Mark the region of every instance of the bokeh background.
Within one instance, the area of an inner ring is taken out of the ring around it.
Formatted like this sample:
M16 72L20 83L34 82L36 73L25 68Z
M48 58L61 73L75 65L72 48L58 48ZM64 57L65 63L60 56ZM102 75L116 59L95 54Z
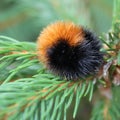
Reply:
M0 35L3 35L11 37L16 39L20 41L31 41L36 42L38 36L40 32L45 26L58 20L67 21L72 21L77 24L82 25L95 31L97 35L100 35L106 32L110 29L112 22L113 1L114 0L0 0ZM83 99L79 108L79 110L75 120L89 120L91 114L91 110L92 106L86 99ZM74 120L72 119L72 115L71 113L73 109L74 104L73 106L71 106L69 111L68 114L68 120Z
M113 0L0 0L0 35L3 35L15 38L16 39L22 41L26 40L29 41L36 41L38 35L43 28L44 27L50 23L51 23L58 20L67 21L72 21L77 24L90 28L94 31L99 35L109 30L111 25L112 18Z

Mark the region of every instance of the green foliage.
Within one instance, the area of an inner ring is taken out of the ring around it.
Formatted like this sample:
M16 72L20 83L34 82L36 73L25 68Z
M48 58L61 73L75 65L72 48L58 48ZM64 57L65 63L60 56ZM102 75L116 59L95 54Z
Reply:
M120 64L120 52L119 50L117 60L119 66Z
M12 79L12 78L15 79L19 78L21 75L22 73L22 77L28 76L26 75L31 75L36 71L36 67L34 66L37 66L38 60L33 58L37 55L36 54L35 51L36 47L35 43L25 42L19 42L13 39L7 37L1 36L0 37L0 57L1 55L0 62L0 69L2 72L0 74L1 76L0 81L4 83L5 83ZM26 72L31 71L28 73ZM28 69L23 69L26 68ZM32 58L34 59L31 59Z
M93 110L92 116L91 120L119 120L120 118L120 113L119 115L120 110L120 106L119 104L120 96L119 94L120 88L118 87L114 88L112 90L112 98L109 100L105 98L100 101L97 102Z
M120 92L120 87L113 87L113 86L108 89L110 90L109 92L111 93L107 93L108 96L108 94L112 96L111 98L107 98L106 96L95 103L92 113L92 117L91 120L119 120L120 118L120 113L119 115L120 109L120 104L119 106L120 99L119 90ZM113 55L111 54L109 59L106 61L112 61L117 60L117 62L116 64L119 69L120 61L120 40L119 42L120 36L119 37L120 33L120 11L119 13L120 9L120 0L114 0L114 5L113 20L113 24L112 28L113 27L111 32L110 32L106 35L106 39L101 37L101 39L108 48L107 50L110 51L114 52L115 55ZM115 77L115 81L117 78L118 82L117 80L118 83L120 79L119 73L116 74L118 75L114 74L114 77L112 76L111 78L114 78ZM113 69L117 66L113 65L112 67ZM112 70L111 68L111 72L112 74ZM111 80L114 81L114 79Z
M64 116L64 120L66 119L66 114L67 110L71 104L71 103L75 98L75 103L73 115L73 118L75 118L80 101L81 98L89 94L89 100L91 101L93 90L94 85L92 81L87 82L84 82L81 80L77 82L73 82L64 80L62 80L56 76L54 76L50 73L46 72L43 66L38 64L38 59L35 52L36 51L36 47L35 43L25 42L20 42L11 38L0 36L0 49L1 49L0 53L1 57L0 62L0 69L3 70L2 76L0 80L1 81L0 94L1 92L0 99L0 117L3 118L7 117L8 120L22 119L24 120L29 119L33 120L36 119L40 120L39 119L43 120L48 118L54 120L55 118L60 119L62 111L63 111ZM39 66L35 69L34 70L34 66ZM27 72L25 71L29 71L29 75Z
M54 76L50 76L49 74L41 74L39 75L36 76L38 77L20 79L14 82L12 82L1 85L0 90L1 95L0 98L0 107L1 105L0 112L1 110L0 114L1 118L4 118L4 116L8 116L7 119L9 120L13 120L17 119L24 120L29 119L33 120L37 118L38 120L41 119L49 119L47 118L54 120L56 117L57 119L61 118L61 116L62 110L64 115L64 120L66 119L66 114L67 110L71 103L74 97L75 101L75 106L74 110L73 117L75 117L77 110L81 97L85 95L87 85L86 83L76 82L73 83L64 81L60 81L59 78L55 78ZM90 86L92 87L92 82L89 82ZM76 91L74 90L77 89Z
M13 10L7 11L9 14L5 14L4 7L1 7L0 10L4 11L1 15L2 16L0 22L9 19L14 14L15 16L18 15L17 20L22 16L21 23L18 25L21 30L19 31L16 26L11 26L11 24L14 24L14 20L7 25L10 25L9 29L13 29L15 27L13 31L17 29L16 37L23 39L21 41L8 37L4 36L0 36L0 120L54 120L65 120L69 119L68 110L72 115L75 120L76 116L80 107L82 98L86 99L93 103L93 108L91 118L91 120L119 120L120 116L119 112L120 110L119 99L120 101L119 89L118 85L120 77L119 73L120 65L120 28L120 0L114 0L114 8L112 26L112 30L100 36L101 41L103 42L103 46L105 46L102 50L105 54L103 68L100 69L100 75L95 77L91 76L85 79L81 79L77 81L71 81L63 80L57 76L54 75L43 66L38 59L37 52L36 47L37 49L36 43L32 42L23 42L24 38L29 38L30 36L26 33L34 33L38 32L32 30L25 32L21 26L22 25L29 25L27 19L32 18L34 19L28 21L35 27L32 28L40 29L50 22L59 19L67 20L71 20L78 24L81 20L83 24L87 23L88 27L92 25L88 19L92 18L88 14L85 10L86 16L82 19L76 14L76 10L79 10L78 1L76 0L75 6L72 4L75 2L64 1L58 0L55 2L47 0L43 0L35 2L31 0L29 2L22 0L22 2L18 1L9 0L8 2L2 1L0 7L6 4ZM101 19L98 13L94 10L96 6L93 6L92 3L80 1L80 6L85 6L89 4L91 8L94 18L102 20ZM97 24L92 26L101 27L98 31L102 31L102 27L105 25L98 24L99 22L92 21ZM96 5L101 6L101 1L97 2L96 0ZM68 6L64 10L64 4ZM7 32L10 30L6 29L3 33ZM6 27L6 23L4 27L1 24L1 28ZM40 12L41 16L38 16L38 12ZM71 105L73 105L73 109L71 111ZM69 10L69 6L71 6L71 11ZM12 2L15 4L8 4ZM20 36L23 31L22 37ZM83 15L82 11L80 15ZM106 4L110 1L106 2ZM45 12L44 10L47 8ZM107 23L104 21L105 24Z
M94 0L89 1L89 0L39 0L21 0L17 1L13 0L0 0L0 34L2 35L9 36L18 40L26 41L35 41L40 31L47 25L53 22L58 20L62 20L73 21L74 23L83 25L93 29L97 34L101 34L101 32L105 32L110 28L112 20L112 6L113 0L102 0L98 1Z

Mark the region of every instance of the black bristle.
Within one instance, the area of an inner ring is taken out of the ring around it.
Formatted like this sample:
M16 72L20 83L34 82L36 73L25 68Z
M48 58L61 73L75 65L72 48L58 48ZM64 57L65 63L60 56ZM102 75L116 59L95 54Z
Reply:
M68 79L77 79L81 77L83 77L82 78L92 74L96 73L101 65L103 60L103 55L100 51L101 46L100 42L96 36L91 32L87 30L84 30L84 35L85 33L82 43L79 43L75 46L70 46L68 42L67 44L67 41L63 39L59 39L57 43L50 48L48 49L47 54L48 61L48 65L51 70L59 75Z

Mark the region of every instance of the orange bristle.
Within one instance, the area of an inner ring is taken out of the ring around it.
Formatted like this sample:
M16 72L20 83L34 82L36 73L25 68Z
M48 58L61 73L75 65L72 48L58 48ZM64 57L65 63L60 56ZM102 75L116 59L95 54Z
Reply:
M75 80L80 78L81 77L85 77L96 73L100 67L102 63L103 59L103 54L100 50L101 46L101 44L97 36L92 32L85 28L81 26L78 26L71 22L57 22L48 26L43 30L38 38L37 44L38 46L37 51L38 49L38 55L41 62L43 62L46 67L55 74L59 75L59 76L67 79L67 80L71 79Z
M57 41L58 43L58 40L62 39L66 40L69 44L70 46L74 46L78 43L83 41L84 34L83 29L82 27L78 26L77 27L74 23L70 22L59 22L61 21L57 22L53 24L51 24L44 29L38 38L38 50L39 58L44 62L48 61L47 60L46 53L47 49L54 45Z

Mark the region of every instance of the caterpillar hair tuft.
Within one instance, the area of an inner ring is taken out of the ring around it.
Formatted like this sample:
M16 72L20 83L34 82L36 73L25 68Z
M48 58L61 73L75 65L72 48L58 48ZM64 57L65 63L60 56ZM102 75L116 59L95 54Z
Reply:
M40 61L42 61L46 66L46 67L54 73L64 78L66 78L70 80L73 79L73 80L86 77L87 76L95 74L99 69L102 64L103 60L103 55L101 51L100 50L101 46L101 42L100 41L94 33L88 30L81 26L78 26L71 22L56 22L54 23L49 25L43 30L38 38L37 45L38 43L38 54Z

